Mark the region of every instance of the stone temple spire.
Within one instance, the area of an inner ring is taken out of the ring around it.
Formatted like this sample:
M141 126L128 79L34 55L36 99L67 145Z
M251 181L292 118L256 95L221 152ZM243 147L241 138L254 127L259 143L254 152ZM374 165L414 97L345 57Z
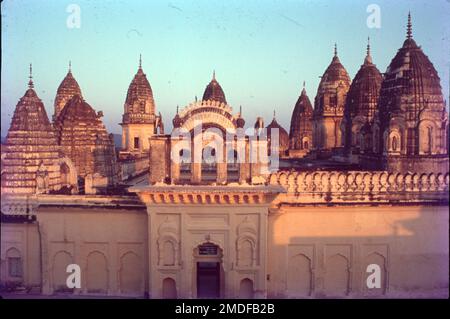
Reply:
M142 56L140 53L139 62L139 70L143 69L142 68Z
M30 62L29 71L29 79L28 86L31 90L32 89L34 88L34 84L32 78L32 65Z
M364 64L370 64L372 63L372 59L370 51L370 37L368 37L367 51L366 56L364 62Z
M66 105L67 103L73 96L78 95L83 96L79 85L72 73L71 66L71 61L69 61L69 66L68 71L66 75L60 84L57 90L54 102L54 115L53 117L54 121L58 117L62 110Z
M411 16L410 12L408 12L408 16L407 29L407 39L412 39L412 29Z

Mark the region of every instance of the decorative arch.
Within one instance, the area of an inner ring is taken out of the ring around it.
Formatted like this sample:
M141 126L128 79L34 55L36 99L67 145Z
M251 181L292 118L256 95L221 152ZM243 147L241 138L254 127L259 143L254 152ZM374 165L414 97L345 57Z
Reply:
M61 181L61 186L69 186L76 187L76 189L78 184L77 177L77 170L74 164L70 158L66 157L63 157L58 159L57 164L58 165L60 169Z
M94 250L87 255L87 262L85 274L86 280L86 289L88 293L105 294L108 292L109 284L109 273L107 257L104 253L97 250Z
M388 140L387 147L388 147L387 151L391 153L400 153L402 148L402 141L400 132L396 129L392 130L391 130L388 136Z
M237 235L238 235L236 243L237 257L237 265L241 267L251 267L255 266L257 257L256 254L257 233L257 229L254 223L246 216L244 220L238 225L237 230Z
M23 259L20 250L15 247L11 247L6 251L5 258L6 256L7 268L7 273L9 278L15 280L21 280L23 276Z
M341 254L335 254L327 259L326 267L325 280L325 291L328 296L344 296L348 295L349 291L349 283L350 279L349 264L348 258Z
M429 120L422 120L419 124L419 154L430 154L430 155L435 153L436 143L438 141L436 137L437 135L437 131L435 123Z
M305 150L309 150L311 148L311 144L310 140L308 136L304 136L302 139L301 144L301 149Z
M143 284L143 270L142 261L139 255L132 251L128 251L120 257L119 282L119 289L122 294L141 295L144 289Z
M233 116L229 113L220 109L219 113L214 108L208 107L203 109L197 109L196 112L191 112L186 115L186 119L181 127L185 129L189 132L193 130L198 121L202 121L201 122L203 126L207 125L208 123L212 125L220 128L224 131L229 130L234 132L236 130L236 126L233 120Z
M176 222L167 217L163 223L159 226L158 232L159 236L157 240L158 252L158 266L173 266L178 265L179 261L179 245L178 230L178 226Z
M368 289L365 279L363 283L363 287L365 294L370 295L384 295L387 290L387 260L384 255L376 251L369 253L367 254L364 261L364 266L365 264L364 270L366 277L369 275L366 271L368 265L373 264L378 265L381 269L381 288L374 288Z
M169 277L167 277L163 279L162 284L162 298L165 299L177 299L177 291L176 282L173 278Z
M287 295L291 297L310 296L312 291L312 284L313 280L312 269L312 262L310 258L304 254L300 253L291 257L288 262L288 270L286 276L286 283Z
M246 299L253 299L254 297L254 284L252 279L248 278L245 278L240 281L239 296L239 298Z
M60 250L54 254L52 264L51 275L52 273L52 283L53 291L58 292L72 292L72 290L67 287L66 281L68 275L66 271L68 265L73 263L73 257L71 253L65 250Z

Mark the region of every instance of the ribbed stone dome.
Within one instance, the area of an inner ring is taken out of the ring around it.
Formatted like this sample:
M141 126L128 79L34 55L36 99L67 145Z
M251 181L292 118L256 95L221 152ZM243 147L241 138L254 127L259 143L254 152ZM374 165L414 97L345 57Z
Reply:
M152 89L140 62L138 70L129 86L124 106L124 112L122 121L124 124L137 123L155 123L155 104Z
M370 54L370 47L368 46L367 54L364 61L353 80L347 95L344 114L351 118L358 116L365 116L369 121L372 120L374 113L377 107L380 89L383 78L376 65L372 63L372 58Z
M316 95L314 112L318 115L331 112L331 113L343 115L344 98L350 86L351 80L346 70L339 60L336 47L335 49L334 55L330 64L325 71L321 78ZM342 99L336 98L331 99L330 97L335 97L338 90L342 95Z
M272 121L266 128L269 141L268 146L270 151L271 142L272 138L272 133L274 133L273 129L278 129L279 145L278 143L280 153L283 153L288 150L289 146L289 136L287 132L276 120L275 115Z
M211 81L207 86L204 92L202 100L207 101L207 100L216 101L226 104L227 104L227 102L223 90L220 85L217 81L215 77L215 73L214 71L213 76L213 77Z
M291 120L289 137L290 141L290 149L300 149L302 146L302 141L305 136L311 141L312 139L312 122L313 110L312 105L307 95L305 87L303 87L302 91L295 105L292 115Z

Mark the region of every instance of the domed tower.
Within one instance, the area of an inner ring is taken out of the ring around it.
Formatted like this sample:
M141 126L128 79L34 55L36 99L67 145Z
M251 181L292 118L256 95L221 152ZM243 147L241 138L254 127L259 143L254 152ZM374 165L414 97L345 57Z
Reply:
M30 78L27 91L17 104L15 109L2 153L1 194L23 194L46 193L53 190L57 190L61 187L60 180L60 168L58 164L59 158L59 148L54 130L49 120L43 103L36 93L33 84L30 64Z
M289 136L286 130L276 121L275 112L274 110L274 114L272 122L266 127L267 132L268 146L268 150L269 156L271 153L271 148L272 144L271 142L275 137L277 133L278 135L278 144L279 152L280 156L285 156L288 150L289 146Z
M76 167L78 177L85 178L89 175L96 174L108 180L104 186L117 184L118 179L118 168L116 162L115 148L112 134L108 134L101 118L103 116L102 112L96 113L94 109L87 103L83 99L80 95L75 95L66 105L59 115L55 124L58 134L58 141L64 154L69 157Z
M331 63L326 70L321 79L315 99L313 119L313 145L315 150L323 156L327 156L331 155L331 151L335 148L342 146L341 123L343 116L345 99L350 86L350 77L338 58L336 44L335 46L334 55Z
M121 125L122 127L122 150L126 152L136 154L148 151L149 145L148 138L156 133L158 124L162 123L161 117L155 115L155 104L151 87L149 82L142 68L142 60L140 57L138 70L129 86L124 106L124 112Z
M54 103L54 110L53 121L55 121L66 104L74 95L78 95L82 96L81 90L79 85L75 79L72 74L71 67L71 62L69 62L69 69L67 74L63 80L58 87Z
M226 98L224 93L220 85L217 81L215 76L215 72L214 70L212 79L205 89L202 100L205 101L211 100L212 101L217 101L221 103L227 104Z
M303 83L303 88L294 108L291 120L289 138L289 155L292 157L303 157L312 147L312 136L313 134L312 129L313 109L305 88L305 83Z
M448 127L448 115L446 111L439 76L433 65L412 37L412 27L410 14L408 14L407 37L388 67L381 86L379 102L379 110L374 123L374 148L381 160L382 168L390 171L409 172L448 172L448 145L446 140Z
M367 44L367 53L364 61L353 80L347 95L344 112L344 118L342 124L342 130L344 138L344 146L345 154L349 157L352 162L358 162L358 155L361 152L372 152L372 143L371 138L364 137L364 133L370 133L370 123L372 123L377 107L379 96L380 87L383 79L381 74L372 60L370 52L370 43ZM364 131L361 129L365 126ZM365 141L369 141L368 145Z

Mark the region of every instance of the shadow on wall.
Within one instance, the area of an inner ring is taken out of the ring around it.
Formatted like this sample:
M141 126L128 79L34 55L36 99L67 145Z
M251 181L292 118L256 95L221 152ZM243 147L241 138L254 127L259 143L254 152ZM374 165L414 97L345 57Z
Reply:
M272 216L269 223L268 298L342 298L361 297L384 298L394 297L448 298L449 266L449 249L448 206L374 206L358 207L323 207L281 208L281 213ZM379 265L380 280L378 288L368 288L367 279L374 271L367 267L372 264Z

